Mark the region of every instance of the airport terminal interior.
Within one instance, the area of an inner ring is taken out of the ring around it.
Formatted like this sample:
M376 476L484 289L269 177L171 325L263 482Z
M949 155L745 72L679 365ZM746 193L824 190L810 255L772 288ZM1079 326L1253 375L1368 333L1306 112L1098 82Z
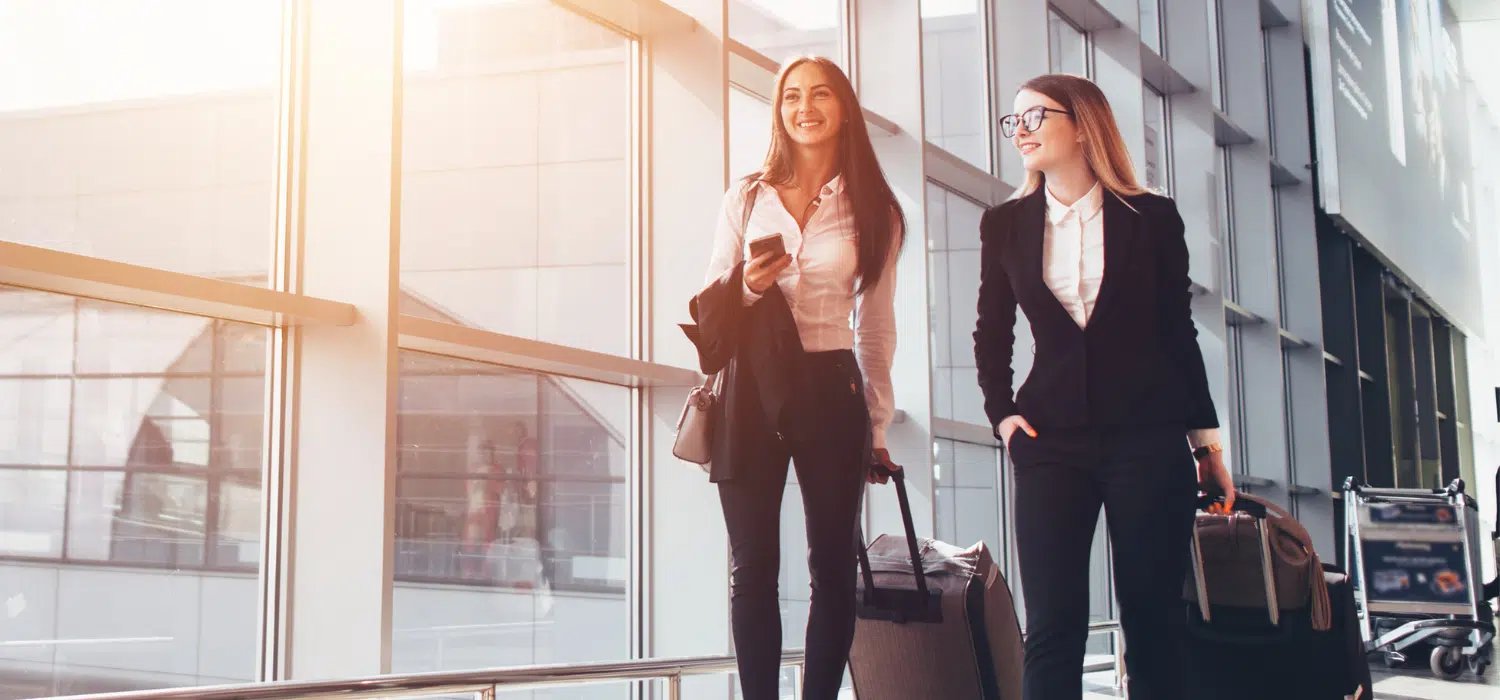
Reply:
M1324 562L1350 564L1349 481L1376 489L1440 490L1461 478L1468 498L1467 586L1495 580L1496 474L1500 458L1500 59L1500 0L0 0L0 700L289 681L396 678L465 671L430 697L469 697L488 682L506 699L738 698L730 630L729 551L717 492L699 467L673 457L674 430L687 393L705 379L680 325L703 283L723 193L766 160L778 67L799 55L828 56L852 77L881 166L910 230L897 264L892 459L904 466L918 535L991 552L1023 611L1009 457L985 414L973 353L982 213L1012 197L1027 175L999 124L1023 82L1045 72L1087 76L1107 95L1142 183L1175 200L1186 227L1193 318L1237 487L1284 505L1309 531ZM792 477L781 510L782 697L795 698L810 591L803 507ZM1124 697L1109 538L1101 518L1094 540L1085 696ZM1377 700L1500 699L1500 671L1435 678L1426 653L1370 656ZM889 487L870 485L861 522L866 533L900 533L898 502ZM1034 342L1024 316L1016 323L1016 385L1031 371ZM586 680L536 687L536 665L564 675L588 663L604 669ZM691 674L652 660L708 658ZM288 685L266 699L313 696Z

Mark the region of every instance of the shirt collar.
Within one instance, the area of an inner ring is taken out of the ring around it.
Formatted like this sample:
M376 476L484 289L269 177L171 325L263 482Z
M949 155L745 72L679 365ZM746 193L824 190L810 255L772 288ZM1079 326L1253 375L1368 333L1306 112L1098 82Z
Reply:
M1088 221L1098 214L1103 204L1103 196L1102 183L1096 182L1095 186L1086 194L1070 206L1064 204L1057 199L1050 190L1044 187L1047 209L1047 218L1054 224L1060 223L1070 211L1077 212L1081 221Z
M830 196L842 194L844 186L844 181L841 174L835 174L831 180L820 190L819 195L824 196Z
M844 181L841 174L836 174L813 196L836 196L840 194L844 191ZM757 187L775 189L770 183L763 179L756 180Z

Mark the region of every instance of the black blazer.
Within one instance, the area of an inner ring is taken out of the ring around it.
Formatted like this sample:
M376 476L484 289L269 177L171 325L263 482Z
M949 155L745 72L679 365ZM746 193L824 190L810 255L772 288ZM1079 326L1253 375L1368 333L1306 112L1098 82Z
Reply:
M786 414L802 402L793 402L803 350L794 318L778 285L774 285L750 307L742 305L743 262L718 277L692 299L688 307L695 324L680 324L697 349L701 371L707 374L723 371L721 399L713 406L710 475L712 483L732 479L738 464L759 465L765 461L774 436L785 427L800 423Z
M1122 198L1104 191L1105 267L1098 298L1085 330L1080 329L1046 284L1042 274L1046 200L1042 187L1032 194L988 209L981 220L981 275L975 345L978 376L992 430L1007 416L1019 413L1037 428L1181 423L1186 429L1219 427L1190 310L1191 296L1183 222L1172 199L1148 193ZM1029 320L1035 340L1036 359L1028 379L1014 398L1012 359L1017 306Z

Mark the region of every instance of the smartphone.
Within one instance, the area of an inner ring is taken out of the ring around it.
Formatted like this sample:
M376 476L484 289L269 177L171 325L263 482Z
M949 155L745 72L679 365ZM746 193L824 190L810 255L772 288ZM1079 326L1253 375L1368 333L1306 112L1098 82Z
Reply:
M772 234L751 241L749 244L750 258L755 259L760 257L768 252L773 252L780 256L786 253L783 237L779 234Z

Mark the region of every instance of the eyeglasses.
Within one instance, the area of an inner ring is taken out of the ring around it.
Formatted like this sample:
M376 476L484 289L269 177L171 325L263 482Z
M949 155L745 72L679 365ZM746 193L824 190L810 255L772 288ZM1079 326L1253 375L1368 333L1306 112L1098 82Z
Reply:
M1018 125L1023 125L1028 132L1034 132L1040 128L1048 112L1053 112L1065 115L1072 116L1070 111L1049 108L1042 106L1035 106L1019 114L1005 115L1000 121L1001 131L1006 138L1010 138L1016 133Z

